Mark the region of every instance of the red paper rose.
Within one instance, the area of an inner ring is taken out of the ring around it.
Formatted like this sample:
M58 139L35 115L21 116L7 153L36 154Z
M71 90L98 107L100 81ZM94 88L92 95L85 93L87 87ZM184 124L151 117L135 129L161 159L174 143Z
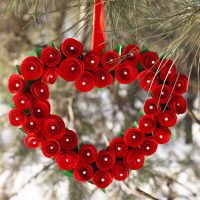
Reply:
M77 165L79 160L79 156L75 153L71 151L67 151L67 152L61 154L56 157L56 161L60 169L65 170L69 170L74 169Z
M98 53L94 51L90 51L88 52L87 52L83 59L83 60L85 64L85 68L89 70L94 70L98 69L99 64L100 60Z
M145 140L141 147L142 152L145 156L149 156L155 153L157 149L158 144L155 140L151 139L145 139Z
M55 67L60 63L61 59L61 55L59 51L57 49L50 46L45 48L42 51L40 58L44 64L50 67Z
M86 163L90 164L96 161L97 156L97 152L96 148L92 145L88 144L83 144L85 145L81 146L81 148L80 148L78 153L80 157L80 162Z
M75 81L75 85L78 90L82 92L87 92L93 89L95 85L94 80L94 75L91 73L86 71Z
M128 167L129 168L133 170L136 170L141 169L144 163L144 156L141 151L140 149L131 149L131 151L130 149L124 158L124 162Z
M81 43L78 41L72 38L67 38L69 39L64 40L62 44L61 45L61 50L63 54L67 57L79 57L83 52L83 47L82 43Z
M41 120L43 120L49 116L50 112L50 105L48 101L35 100L32 104L30 110L31 115L36 119Z
M107 186L111 184L113 179L111 173L108 171L97 171L94 175L92 179L93 185L94 183L97 187L102 189L107 187Z
M24 139L24 143L27 148L33 149L39 147L41 144L41 139L37 134L33 134L34 133L30 134L27 134L25 138Z
M173 95L169 103L169 108L175 112L177 114L182 114L186 112L187 103L185 99L180 95L178 94L174 94L176 95Z
M116 68L115 73L116 79L117 79L119 83L125 84L129 84L134 81L137 77L138 75L138 71L136 66L133 66L129 64L125 63L122 63L124 64L121 64Z
M87 164L81 163L82 164L78 164L76 168L74 170L74 177L77 181L81 182L85 182L90 180L92 177L94 173L94 170L92 166Z
M23 62L21 63L20 70L21 73L26 80L35 80L40 78L41 77L44 70L44 66L42 62L39 58L32 56L25 58Z
M109 150L115 154L115 157L123 157L126 153L128 149L128 145L124 139L125 138L118 137L116 138L115 138L110 142L109 146Z
M173 61L171 60L163 60L160 65L160 79L164 81L169 80L176 74L176 67Z
M158 86L158 77L155 73L155 72L149 70L145 70L143 71L138 75L138 79L140 87L142 88L146 91L152 90L157 84Z
M115 159L115 154L113 152L106 150L101 150L98 154L97 156L96 165L99 169L99 170L104 171L106 171L110 169L114 166L116 158Z
M120 161L116 162L115 166L112 168L111 173L112 177L117 180L120 181L124 181L129 175L129 170L127 166L122 162L124 161Z
M65 132L61 139L60 138L60 143L63 149L64 148L66 150L71 150L75 148L78 144L78 138L77 134L73 131L68 129L69 130L65 130Z
M159 144L164 144L168 142L169 142L171 136L171 132L168 128L164 127L160 127L156 129L155 130L153 134L154 140Z
M45 157L49 158L53 158L57 156L60 152L61 148L59 142L56 140L48 140L41 143L41 149Z
M8 82L8 88L11 93L21 92L25 90L27 83L22 76L21 76L17 74L13 74L9 77Z
M186 92L188 88L188 79L184 74L180 73L176 75L171 79L170 84L170 86L173 91L173 92L177 93L182 94Z
M56 82L58 75L58 69L55 67L47 67L47 69L46 67L42 76L43 83L44 82L51 84L54 84Z
M58 139L62 138L63 134L64 136L65 130L65 124L63 120L59 116L55 115L50 115L48 118L47 117L43 123L42 135L46 138L49 139Z
M37 120L31 116L29 116L28 118L27 116L26 122L22 127L25 132L28 133L38 133L40 131L41 125L40 121Z
M142 132L141 132L139 128L129 128L129 129L125 131L124 138L128 144L128 145L132 147L136 147L140 146L143 142L145 138L145 134Z
M13 126L18 126L23 125L26 121L26 115L24 111L17 109L13 109L11 110L10 110L9 114L8 118L9 117L10 124Z
M160 64L159 58L157 54L153 52L146 52L142 54L141 59L141 64L144 69L149 70L154 70L159 69L157 68L161 65Z
M137 65L137 64L140 60L141 56L140 54L140 50L138 46L133 44L129 44L131 45L127 45L123 50L122 53L122 61L123 59L125 63L129 63L135 65L133 66Z
M112 50L108 50L110 51L107 51L103 54L101 59L101 63L104 69L108 71L112 70L116 70L115 69L118 65L121 62L120 57L118 53Z
M23 110L29 109L31 104L32 98L32 97L29 93L25 93L19 92L21 93L17 93L13 98L14 103L16 108Z
M79 60L75 58L69 58L65 60L60 64L59 69L59 74L61 77L67 81L74 81L76 80L83 74L84 70L84 66L81 60Z
M49 97L49 92L48 85L45 83L41 81L37 81L35 82L31 85L30 90L34 98L35 96L36 100L37 98L43 100L47 100Z
M171 91L169 87L167 85L163 85L161 84L156 86L155 86L152 91L152 96L155 101L161 104L167 103L169 100L171 95Z
M154 115L152 116L158 115L161 111L161 106L157 103L159 102L156 102L152 97L151 99L147 99L145 102L144 107L144 112L148 115Z
M95 86L99 88L103 88L109 85L113 82L113 78L111 74L107 71L102 69L98 69L100 70L96 70L94 73L95 79Z
M171 127L175 125L177 121L177 117L175 113L173 111L169 110L166 110L164 111L157 116L157 120L161 126L167 127Z
M139 127L141 131L146 133L150 133L154 131L156 127L156 119L149 115L143 115L140 119L139 123Z

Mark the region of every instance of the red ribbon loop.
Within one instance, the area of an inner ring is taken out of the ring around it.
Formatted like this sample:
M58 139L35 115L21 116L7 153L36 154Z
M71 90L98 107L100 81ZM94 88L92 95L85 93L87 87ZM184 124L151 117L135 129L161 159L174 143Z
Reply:
M105 46L105 41L104 24L104 12L103 1L101 0L94 0L94 6L93 23L93 28L92 45L92 50L97 51L100 55Z

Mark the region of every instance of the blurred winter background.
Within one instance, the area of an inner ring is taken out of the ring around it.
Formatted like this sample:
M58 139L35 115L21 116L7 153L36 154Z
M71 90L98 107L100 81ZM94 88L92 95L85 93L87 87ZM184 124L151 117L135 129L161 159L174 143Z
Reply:
M171 141L165 145L160 145L156 154L147 159L141 171L132 171L129 179L123 183L115 182L110 186L105 193L89 184L78 184L75 180L62 176L56 165L42 155L39 149L31 151L25 148L23 141L23 134L17 129L10 126L7 117L11 97L7 90L7 80L11 73L16 72L15 65L20 63L36 47L43 45L55 39L58 45L65 37L75 37L81 41L89 48L91 37L93 0L0 0L1 15L0 22L0 200L69 200L108 200L141 200L149 199L174 200L200 200L200 96L199 92L200 62L200 1L188 0L105 0L105 14L108 48L114 48L118 43L125 44L131 42L146 46L160 53L167 52L166 56L175 58L178 69L190 75L189 91L186 95L188 103L188 110L187 114L180 116L180 120L173 130L174 134ZM91 143L100 148L105 147L108 140L115 136L123 129L129 127L137 119L137 115L148 95L137 88L137 82L127 86L115 84L103 90L94 89L91 93L79 94L72 85L59 79L56 84L50 87L51 93L51 103L54 112L61 115L69 127L77 131L81 141Z

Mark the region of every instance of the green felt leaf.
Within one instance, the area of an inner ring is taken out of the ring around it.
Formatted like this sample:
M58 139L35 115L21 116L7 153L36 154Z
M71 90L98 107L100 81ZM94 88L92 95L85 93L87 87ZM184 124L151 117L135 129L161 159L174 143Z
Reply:
M176 136L174 132L172 130L171 133L171 141L174 141L176 138Z
M32 56L36 56L36 53L32 51L29 51L29 55Z
M42 48L40 48L36 47L35 50L37 57L40 57L41 56Z
M146 166L148 166L148 162L149 161L145 160L143 165Z
M122 45L120 44L119 43L115 49L115 50L121 57L122 53Z
M135 122L134 120L133 127L138 127L138 124L136 120Z
M141 117L145 114L143 111L144 110L140 110L138 117L138 121L139 121Z
M20 65L16 65L16 67L18 74L22 75L21 74L20 69Z
M118 136L123 137L124 137L124 131L119 131L117 134Z
M70 178L74 176L73 174L73 170L70 170L62 172L63 175L66 176L70 177Z
M51 42L50 45L55 48L57 48L56 44L53 42Z
M165 52L161 55L160 59L161 61L165 59L166 59L166 52Z
M102 188L104 189L100 189L105 193L106 193L106 188ZM92 180L90 179L88 182L91 184L93 184Z
M139 73L143 71L143 68L140 62L138 62L137 67L137 68L139 72Z
M20 131L24 133L27 133L21 128L19 128Z
M26 110L24 111L28 117L30 114L30 110Z
M141 49L141 53L144 53L149 51L147 47L143 45Z
M9 106L11 108L15 108L15 107L14 103L10 103Z

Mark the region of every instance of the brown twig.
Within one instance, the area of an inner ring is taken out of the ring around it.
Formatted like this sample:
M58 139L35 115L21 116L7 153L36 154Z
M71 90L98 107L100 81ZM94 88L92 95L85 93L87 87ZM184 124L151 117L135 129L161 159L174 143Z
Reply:
M200 118L199 120L191 109L187 107L187 111L189 115L190 115L193 120L195 120L196 123L200 124Z

